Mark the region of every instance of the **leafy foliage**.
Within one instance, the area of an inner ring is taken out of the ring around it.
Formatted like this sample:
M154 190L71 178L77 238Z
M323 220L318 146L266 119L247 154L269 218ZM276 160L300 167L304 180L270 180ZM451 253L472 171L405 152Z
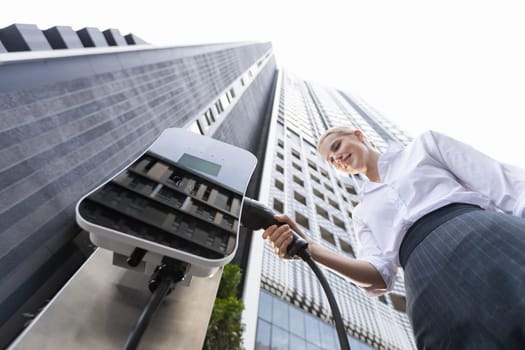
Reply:
M227 264L224 269L209 324L203 348L205 350L242 350L242 333L244 328L241 322L241 316L244 306L243 301L236 298L237 290L241 277L241 269L237 265Z

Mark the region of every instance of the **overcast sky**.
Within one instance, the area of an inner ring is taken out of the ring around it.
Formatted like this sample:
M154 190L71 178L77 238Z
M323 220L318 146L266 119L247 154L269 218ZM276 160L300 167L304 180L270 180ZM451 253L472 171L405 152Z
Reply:
M123 35L131 32L156 45L185 45L249 40L272 41L278 64L306 79L343 90L362 98L412 136L428 129L444 132L467 143L502 161L525 167L525 11L521 1L472 1L450 0L432 1L288 1L284 0L248 1L233 0L211 1L146 1L94 0L82 2L45 0L25 1L20 0L2 4L0 27L15 23L33 23L44 29L56 25L70 25L76 30L88 26L119 29Z

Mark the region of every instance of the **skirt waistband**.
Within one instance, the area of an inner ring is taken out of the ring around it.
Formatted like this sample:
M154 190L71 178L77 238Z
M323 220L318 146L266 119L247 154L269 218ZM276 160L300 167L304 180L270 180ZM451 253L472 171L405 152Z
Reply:
M402 267L404 268L411 253L417 246L422 241L427 237L427 235L439 226L449 220L459 215L476 210L483 210L482 208L476 205L463 203L452 203L433 211L425 215L419 219L410 227L402 241L399 251L399 259Z

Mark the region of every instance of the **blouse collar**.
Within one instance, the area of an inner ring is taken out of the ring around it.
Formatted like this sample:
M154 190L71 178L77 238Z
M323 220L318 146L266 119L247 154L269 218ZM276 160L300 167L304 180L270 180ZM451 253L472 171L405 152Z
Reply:
M388 173L388 169L391 162L399 152L403 150L402 145L393 142L388 144L386 151L381 154L378 159L378 172L380 179L381 177L382 182L378 183L369 181L365 181L363 185L360 193L360 197L375 190L384 186L384 182L387 177Z

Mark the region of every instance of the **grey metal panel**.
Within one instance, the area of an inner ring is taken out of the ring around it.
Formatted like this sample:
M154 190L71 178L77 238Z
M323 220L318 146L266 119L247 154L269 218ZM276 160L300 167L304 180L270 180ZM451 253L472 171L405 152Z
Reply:
M127 338L151 294L147 288L149 276L112 266L112 252L99 248L94 254L50 304L9 349L16 350L92 349L107 350L123 348ZM206 332L221 275L220 271L210 278L193 278L189 286L178 284L172 293L165 298L152 319L140 343L140 349L172 349L176 350L201 349Z
M142 39L134 34L132 33L130 33L124 36L124 37L128 45L133 45L147 44L147 42Z
M77 34L71 27L67 26L56 26L43 31L44 34L51 45L53 49L61 49L82 48L84 47Z
M0 42L0 53L3 53L7 52L7 51L1 41Z
M52 49L43 33L36 25L30 24L13 24L0 30L0 39L3 43L5 47L9 52L24 51L50 50Z
M77 33L84 47L107 47L108 45L107 41L102 33L98 28L92 27L85 27L85 28L78 30Z
M118 29L108 29L102 32L107 42L110 46L127 46L127 42L126 41Z

